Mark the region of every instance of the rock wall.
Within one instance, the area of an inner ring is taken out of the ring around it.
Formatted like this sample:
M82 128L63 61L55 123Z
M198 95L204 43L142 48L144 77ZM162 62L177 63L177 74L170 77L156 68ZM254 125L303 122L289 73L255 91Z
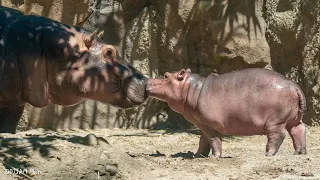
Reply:
M90 0L0 0L1 5L14 8L19 10L26 14L38 15L48 17L55 20L69 24L76 25L82 24L85 19L89 13Z
M264 35L265 24L262 15L263 0L246 0L242 1L232 0L188 0L166 0L162 1L142 0L35 0L0 0L2 5L11 6L21 10L26 14L36 14L48 17L66 23L74 25L80 25L89 30L101 29L105 31L103 39L108 43L118 45L124 59L130 62L137 68L147 75L153 77L161 75L165 72L189 67L193 71L205 76L212 72L221 73L251 67L264 67L270 64L270 50ZM40 126L50 128L81 128L122 127L155 128L170 126L172 127L191 126L181 115L174 112L164 103L150 98L146 103L136 108L124 111L95 101L88 100L78 105L71 107L62 107L53 105L40 109L28 106L24 115L24 119L29 128Z
M277 71L298 82L307 96L307 106L308 110L304 119L307 124L314 125L319 125L320 120L319 115L320 111L319 98L320 79L319 68L319 61L320 35L319 31L320 23L320 1L305 0L303 1L298 0L294 1L286 0L270 0L264 2L264 7L263 11L266 24L266 38L270 46L271 62L272 67Z

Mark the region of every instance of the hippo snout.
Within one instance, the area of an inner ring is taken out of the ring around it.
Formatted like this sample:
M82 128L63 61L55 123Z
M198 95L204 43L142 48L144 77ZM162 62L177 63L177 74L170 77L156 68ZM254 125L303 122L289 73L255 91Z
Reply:
M135 75L128 77L125 79L124 79L122 84L123 86L123 91L128 98L132 101L139 104L144 102L148 97L148 96L146 92L146 85L148 81L148 79L146 76L139 74L135 74Z

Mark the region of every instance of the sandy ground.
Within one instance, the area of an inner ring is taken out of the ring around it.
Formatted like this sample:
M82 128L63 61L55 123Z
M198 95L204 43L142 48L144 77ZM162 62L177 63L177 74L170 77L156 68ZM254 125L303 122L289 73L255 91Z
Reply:
M107 129L91 131L76 130L59 132L45 131L40 129L23 132L14 135L8 134L0 134L1 143L0 156L1 163L0 179L8 180L13 179L111 179L139 179L162 180L169 179L180 180L239 179L320 179L320 127L308 127L307 136L308 155L293 155L292 142L288 134L277 155L272 157L264 157L266 136L236 137L223 137L223 158L219 160L211 158L193 158L193 154L197 149L200 135L198 130L178 131L162 130L158 131L127 129ZM91 133L99 139L91 138L87 141L85 137Z

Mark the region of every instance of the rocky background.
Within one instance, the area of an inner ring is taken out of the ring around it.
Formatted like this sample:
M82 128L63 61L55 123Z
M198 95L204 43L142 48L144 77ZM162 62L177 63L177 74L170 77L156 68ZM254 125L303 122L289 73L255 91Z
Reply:
M272 67L277 71L289 77L299 83L299 84L303 89L307 98L308 110L304 121L311 125L319 125L320 120L319 116L320 110L319 98L320 88L319 60L320 37L319 29L320 23L319 15L320 15L320 1L305 0L301 1L299 0L294 1L288 0L264 0L263 9L264 18L266 23L266 31L265 35L270 48L271 62Z
M137 68L147 75L153 77L161 75L165 72L189 67L193 71L203 75L207 75L213 72L221 74L234 70L253 67L265 67L272 68L299 83L307 96L308 110L304 122L310 125L318 125L320 107L318 102L320 89L319 66L319 24L320 2L308 0L303 1L279 0L165 0L158 1L152 0L0 0L1 5L15 8L26 14L34 14L48 17L55 20L72 25L81 26L88 30L103 29L105 33L103 39L107 42L118 46L124 59L130 62ZM174 128L192 126L182 116L170 110L166 104L150 98L146 103L133 109L123 110L94 101L88 100L78 105L70 107L64 107L51 105L41 109L28 106L20 123L21 130L39 127L58 129L64 129L81 128L86 129L122 127L149 128L160 128L169 127Z

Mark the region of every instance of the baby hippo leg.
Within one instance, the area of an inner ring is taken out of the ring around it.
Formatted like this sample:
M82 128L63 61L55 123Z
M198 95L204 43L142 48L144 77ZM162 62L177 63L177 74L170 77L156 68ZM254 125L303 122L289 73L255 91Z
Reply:
M212 150L212 156L215 158L221 158L222 152L222 146L221 133L215 130L213 130L206 128L201 129L203 130L206 136L207 137Z
M286 131L283 125L276 125L274 126L268 127L266 131L267 131L267 135L268 141L266 147L266 151L265 155L268 156L274 156L278 151L282 143L285 138L286 134Z
M307 154L306 145L306 128L304 124L300 123L297 125L287 125L287 127L286 128L293 142L294 150L295 148L295 153L293 154Z
M209 140L206 136L202 130L201 133L199 144L199 147L197 153L195 154L197 158L198 157L207 157L209 154L211 147L210 142L209 144Z

